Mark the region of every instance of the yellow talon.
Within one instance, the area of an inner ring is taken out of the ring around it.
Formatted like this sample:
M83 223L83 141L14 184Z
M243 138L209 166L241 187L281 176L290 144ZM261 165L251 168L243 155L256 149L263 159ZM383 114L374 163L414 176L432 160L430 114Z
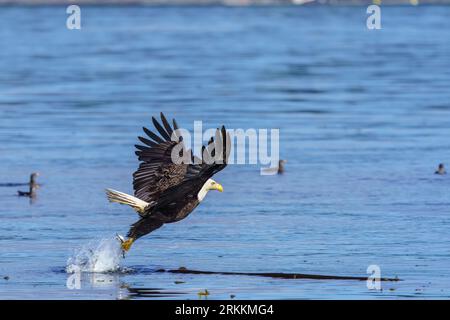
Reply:
M124 250L126 252L130 249L132 244L133 244L134 240L133 238L129 238L129 239L121 243L123 244L121 244L122 250Z

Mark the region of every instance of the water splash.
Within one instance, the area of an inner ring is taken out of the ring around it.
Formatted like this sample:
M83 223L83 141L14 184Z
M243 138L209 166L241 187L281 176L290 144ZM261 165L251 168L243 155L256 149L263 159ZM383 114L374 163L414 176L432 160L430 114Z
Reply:
M99 273L116 272L121 270L121 263L123 259L121 247L117 239L111 238L103 239L95 243L90 243L82 247L74 252L73 256L68 258L66 269L66 273L86 272Z

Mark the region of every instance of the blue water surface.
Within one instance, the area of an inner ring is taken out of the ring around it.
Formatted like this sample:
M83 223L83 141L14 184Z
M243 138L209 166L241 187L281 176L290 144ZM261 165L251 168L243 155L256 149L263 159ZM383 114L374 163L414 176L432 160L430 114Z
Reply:
M17 187L0 187L0 299L102 299L161 298L161 295L134 295L130 288L150 288L182 294L164 294L163 298L198 299L197 292L207 289L212 299L269 299L339 299L450 298L450 176L433 175L439 162L450 164L450 7L419 6L415 7L382 7L382 30L366 29L366 7L81 7L82 30L67 30L65 7L0 7L0 183L26 182L31 171L39 171L42 185L34 202L16 196ZM231 165L214 178L224 186L225 193L211 193L196 211L184 221L166 226L137 241L122 264L133 272L106 274L83 274L80 288L69 287L65 267L74 250L87 243L125 233L138 216L129 208L108 203L103 190L108 187L132 193L132 172L138 167L133 148L143 126L161 111L189 129L195 120L203 120L205 128L224 124L230 128L280 128L280 156L288 161L285 175L261 176L257 165ZM382 283L382 291L367 289L365 281L289 280L243 276L207 275L182 275L154 272L158 269L188 268L211 271L270 272L365 276L368 265L379 265L383 277L398 277L403 281Z

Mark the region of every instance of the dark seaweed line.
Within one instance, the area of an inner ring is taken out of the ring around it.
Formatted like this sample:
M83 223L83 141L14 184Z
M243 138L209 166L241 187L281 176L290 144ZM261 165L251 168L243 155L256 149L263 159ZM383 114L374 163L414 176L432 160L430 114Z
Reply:
M321 275L309 274L287 273L256 273L234 272L220 272L208 271L192 270L184 268L177 269L171 270L160 269L156 272L165 272L181 274L193 274L216 275L230 275L251 276L268 277L272 278L289 279L305 279L328 280L352 280L365 281L369 278L365 277L349 276ZM400 279L396 278L380 278L380 281L400 281Z

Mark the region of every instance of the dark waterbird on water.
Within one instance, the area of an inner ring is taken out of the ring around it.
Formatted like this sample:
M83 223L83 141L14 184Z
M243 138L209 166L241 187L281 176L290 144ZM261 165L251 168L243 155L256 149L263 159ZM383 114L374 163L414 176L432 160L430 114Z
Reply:
M18 191L18 196L29 197L31 198L36 196L36 191L39 187L39 186L36 181L37 177L41 174L37 173L32 173L30 177L29 187L29 191Z
M211 138L206 146L202 147L201 158L194 156L191 150L186 150L175 119L172 127L161 112L161 118L162 126L153 116L152 121L160 136L144 127L144 131L151 140L139 136L139 140L146 146L136 145L136 154L141 162L138 169L133 175L134 196L110 189L105 190L109 201L131 206L139 214L140 219L132 225L127 235L128 239L118 236L122 243L122 248L124 252L128 251L135 240L159 228L164 224L176 222L185 218L200 204L210 190L223 191L223 186L210 178L215 174L226 167L229 154L231 139L224 126L216 131L215 138ZM172 151L181 155L188 155L190 163L175 164L172 159ZM214 158L214 163L210 160Z
M287 160L281 160L283 159L279 160L278 170L277 173L279 174L283 174L285 170L285 165L287 162Z
M280 159L278 162L278 166L276 167L267 168L263 169L263 171L264 173L269 175L282 174L285 172L285 165L287 162L287 160Z
M435 173L435 174L444 175L446 174L446 170L445 169L444 164L440 163L442 164L439 164L438 169Z

